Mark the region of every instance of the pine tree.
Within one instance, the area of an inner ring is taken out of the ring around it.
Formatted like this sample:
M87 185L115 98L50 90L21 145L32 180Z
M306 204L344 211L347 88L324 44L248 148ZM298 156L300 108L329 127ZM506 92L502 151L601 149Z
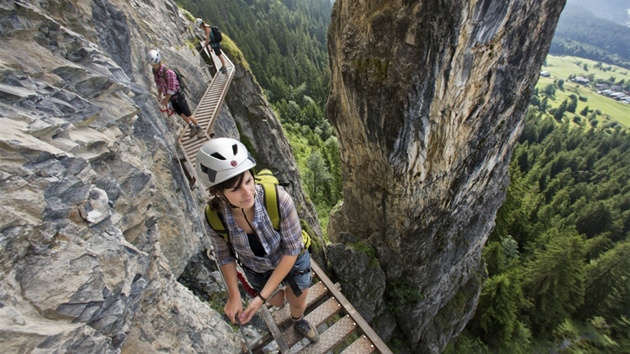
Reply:
M548 334L566 319L572 315L577 307L583 304L585 268L584 256L585 250L584 243L575 231L552 229L542 235L541 239L537 241L540 248L537 248L530 260L526 262L524 272L523 289L527 299L531 299L532 305L526 312L529 324L535 334L543 336Z
M619 322L623 322L623 318L630 319L630 242L625 242L618 245L603 255L597 260L587 266L586 271L585 301L578 312L578 316L583 319L593 318L595 316L601 316Z
M525 300L521 288L519 276L517 272L510 272L494 276L487 280L483 287L476 312L477 320L471 330L477 334L487 343L495 347L500 346L507 347L512 340L516 330L522 325L518 320L518 315L520 308L524 306Z
M314 151L309 157L307 161L307 173L305 177L307 181L307 185L309 188L309 196L316 202L320 199L322 190L330 183L332 177L321 155L318 151Z

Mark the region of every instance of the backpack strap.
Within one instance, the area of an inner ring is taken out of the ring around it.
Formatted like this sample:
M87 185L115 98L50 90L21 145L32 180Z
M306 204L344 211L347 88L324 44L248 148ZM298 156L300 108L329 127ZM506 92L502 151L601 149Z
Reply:
M275 231L280 232L280 215L277 185L274 183L266 183L259 180L258 183L263 187L265 208L266 209ZM302 228L302 240L304 244L304 248L309 250L312 242L310 235ZM275 178L272 172L268 170L263 170L257 174L257 177L271 176Z
M265 209L266 209L272 224L274 230L279 231L280 229L280 216L279 203L277 195L278 193L277 189L277 185L268 183L259 183L263 188Z
M168 70L168 68L163 63L162 68L161 76L167 83L168 86L168 81L166 73Z
M171 97L177 96L181 89L181 84L179 76L177 73L177 71L171 69L175 75L177 82L177 90L173 96ZM168 86L168 77L166 74L169 69L165 66L167 65L162 65L162 76L165 81L167 86Z
M221 236L228 242L229 242L228 236L228 232L222 215L211 209L209 203L205 209L205 213L206 219L211 228Z

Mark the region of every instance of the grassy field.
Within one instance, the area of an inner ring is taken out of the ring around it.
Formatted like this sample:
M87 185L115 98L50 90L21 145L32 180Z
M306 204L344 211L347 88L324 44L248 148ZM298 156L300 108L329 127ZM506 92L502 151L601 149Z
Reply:
M591 110L598 110L602 112L602 122L606 121L606 115L626 127L630 127L630 105L621 103L611 98L598 94L597 91L586 86L574 83L568 80L569 75L573 75L586 77L592 74L595 78L608 79L613 76L616 82L623 79L627 82L630 80L630 74L629 70L604 63L603 68L610 68L610 70L602 70L594 66L598 63L591 60L580 58L567 56L559 57L549 55L540 71L550 71L551 77L547 78L541 76L536 86L540 91L548 85L556 82L561 79L565 80L564 87L564 91L560 90L556 91L555 96L549 99L548 104L552 107L557 107L572 94L588 98L586 102L578 101L578 105L576 111L578 114L586 105ZM585 63L588 70L585 70Z

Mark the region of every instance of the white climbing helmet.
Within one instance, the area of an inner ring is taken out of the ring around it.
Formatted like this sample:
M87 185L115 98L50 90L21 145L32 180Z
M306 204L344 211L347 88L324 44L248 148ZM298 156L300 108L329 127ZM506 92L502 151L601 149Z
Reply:
M202 25L203 24L203 20L200 18L196 18L195 23L196 26L198 27Z
M198 151L197 156L196 174L202 185L207 188L216 185L240 174L253 168L256 164L254 159L243 144L237 140L229 138L214 138L203 144Z
M148 53L148 59L151 64L159 64L161 61L161 56L159 51L157 50L150 50Z

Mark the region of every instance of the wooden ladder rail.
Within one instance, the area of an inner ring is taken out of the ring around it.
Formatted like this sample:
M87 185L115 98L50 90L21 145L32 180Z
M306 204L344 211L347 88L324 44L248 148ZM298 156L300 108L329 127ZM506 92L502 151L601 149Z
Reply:
M202 128L204 133L202 138L193 137L189 137L189 130L186 126L178 140L178 145L183 156L179 161L185 171L185 175L189 180L189 187L192 188L196 180L196 174L195 169L197 152L201 145L210 139L211 133L230 85L235 72L235 67L228 57L224 53L223 57L226 62L227 71L226 75L217 71L210 82L204 94L198 103L193 114ZM209 51L204 47L205 54L212 58L215 66L220 65L220 61L213 51Z
M318 327L325 322L334 322L320 334L320 342L313 344L301 345L302 337L296 333L291 325L288 304L271 314L265 305L259 311L271 332L259 340L253 347L253 353L262 352L262 348L275 339L281 353L322 353L347 344L341 353L348 354L363 354L375 352L390 354L391 351L339 290L339 286L332 282L312 258L311 265L316 277L319 281L312 285L307 296L307 310L304 316L310 323ZM346 313L338 321L339 313Z

